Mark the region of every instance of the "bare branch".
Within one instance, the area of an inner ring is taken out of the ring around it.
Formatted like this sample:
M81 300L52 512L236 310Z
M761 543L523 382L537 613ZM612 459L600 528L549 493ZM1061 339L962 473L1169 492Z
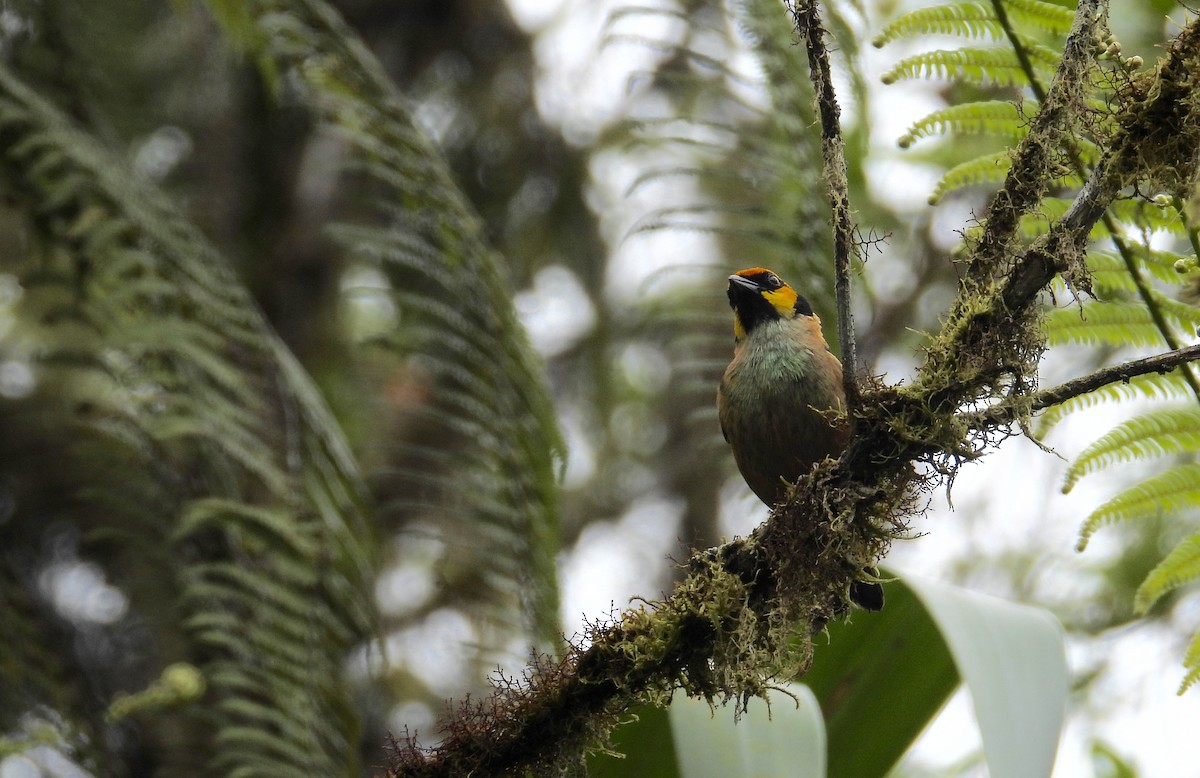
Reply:
M1023 398L1003 402L983 412L968 416L967 421L973 427L991 427L1012 422L1024 414L1037 412L1117 382L1127 382L1135 377L1151 373L1165 374L1183 365L1200 359L1200 344L1187 347L1108 367Z
M789 0L788 4L797 32L802 36L806 48L818 115L820 119L823 156L824 178L832 210L834 246L835 291L844 386L851 411L859 405L857 356L852 309L852 259L857 250L855 227L850 208L849 191L843 141L840 126L840 111L833 85L828 51L824 41L825 31L821 23L816 0L802 0L794 3Z

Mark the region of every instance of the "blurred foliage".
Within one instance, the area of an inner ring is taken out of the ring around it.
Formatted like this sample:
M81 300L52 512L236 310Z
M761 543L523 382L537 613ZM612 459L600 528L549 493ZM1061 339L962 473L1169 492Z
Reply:
M515 317L510 280L480 222L389 77L335 10L319 2L270 5L212 3L214 13L147 2L116 2L103 15L66 1L10 11L0 89L5 197L3 372L3 612L19 639L6 663L1 725L6 744L40 743L101 774L345 774L381 761L384 716L396 700L426 700L465 689L513 642L549 646L558 638L556 474L562 450L540 367ZM457 630L463 653L442 689L385 654L440 629ZM399 590L399 618L380 619L372 596L390 549L409 562L415 591ZM169 666L195 668L191 692L171 692ZM505 15L479 20L485 30L517 37ZM323 398L304 368L324 382Z
M0 151L3 155L0 262L0 612L9 639L0 656L0 754L48 748L102 775L252 773L269 759L274 770L336 774L381 763L385 731L428 719L445 698L471 692L497 662L512 667L555 633L554 556L599 523L645 517L687 546L711 544L742 522L748 503L717 432L711 398L731 340L721 281L732 269L764 263L797 280L833 333L826 215L803 56L777 3L691 1L612 12L594 55L633 50L638 62L616 116L580 136L546 120L537 98L545 64L502 4L486 0L188 1L106 0L103 14L76 0L11 0L0 12ZM985 187L946 189L942 209L914 208L868 179L870 93L854 62L871 26L854 3L834 3L853 199L868 239L887 237L863 268L858 325L862 357L903 367L957 285L941 218L982 208ZM1158 539L1183 540L1179 517L1153 516L1093 573L1104 588L1085 611L1038 588L1032 557L970 560L963 577L1002 568L1022 595L1050 601L1081 634L1127 624L1137 588L1167 551ZM942 171L982 154L989 140L928 141L932 128L964 127L963 117L944 114L913 130L907 161ZM1150 60L1171 2L1122 4L1121 43ZM990 83L928 86L942 104L1011 104L1020 87ZM207 684L198 696L146 697L177 662L198 668ZM1006 108L970 121L1011 141L1020 134L1020 117ZM572 449L561 496L551 482L561 465L555 410ZM550 387L515 317L531 321ZM114 718L106 717L117 699L160 700ZM1142 254L1148 272L1171 259ZM1094 254L1093 270L1108 270L1113 258ZM662 548L661 586L673 575Z

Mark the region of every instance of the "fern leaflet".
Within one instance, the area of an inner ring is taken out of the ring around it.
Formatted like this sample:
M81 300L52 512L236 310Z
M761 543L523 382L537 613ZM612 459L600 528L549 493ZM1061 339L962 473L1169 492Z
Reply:
M986 134L999 136L1014 143L1027 133L1028 122L1021 108L1011 101L993 100L954 105L934 112L913 123L897 143L902 148L906 148L917 140L928 137L953 133L962 134Z
M1121 492L1094 510L1084 523L1077 546L1080 551L1085 549L1092 535L1101 527L1150 515L1167 514L1190 507L1200 502L1200 463L1193 463L1174 467L1167 471L1151 477Z
M1184 452L1200 450L1200 408L1194 407L1154 410L1124 422L1090 445L1075 458L1068 469L1062 489L1067 493L1083 477L1119 463Z
M1151 571L1138 590L1135 599L1135 611L1144 615L1156 601L1164 595L1200 577L1200 534L1195 534L1183 540Z

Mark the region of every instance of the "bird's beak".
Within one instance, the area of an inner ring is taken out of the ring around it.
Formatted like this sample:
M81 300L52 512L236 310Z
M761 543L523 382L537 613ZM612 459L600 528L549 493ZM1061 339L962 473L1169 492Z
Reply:
M734 284L743 288L743 289L757 294L759 290L758 284L740 275L735 274L728 277L731 293L734 289Z
M760 289L756 283L742 276L735 274L728 277L728 282L727 294L731 308L737 310L740 304L744 304L760 294Z
M725 290L726 297L730 298L730 307L736 312L740 306L748 304L751 299L758 297L758 284L743 276L732 274L730 278L730 286Z

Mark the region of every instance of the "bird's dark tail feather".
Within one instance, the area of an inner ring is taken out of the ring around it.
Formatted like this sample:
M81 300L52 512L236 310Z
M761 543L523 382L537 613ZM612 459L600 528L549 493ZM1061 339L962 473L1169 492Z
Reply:
M866 610L874 612L882 610L884 606L884 592L881 584L873 581L856 581L851 584L850 593L850 598L853 603ZM864 568L865 572L874 577L878 575L878 571L873 568Z

